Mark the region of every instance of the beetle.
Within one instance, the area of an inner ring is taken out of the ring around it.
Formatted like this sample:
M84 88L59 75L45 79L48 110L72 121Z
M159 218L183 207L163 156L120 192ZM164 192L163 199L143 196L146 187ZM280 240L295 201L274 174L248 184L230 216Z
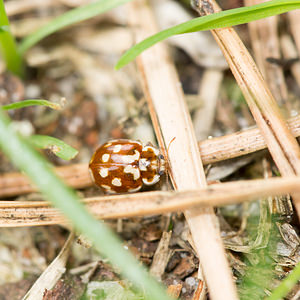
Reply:
M89 170L96 185L102 188L104 192L111 193L122 193L139 191L143 185L153 185L158 182L165 171L165 160L159 149L149 143L145 145L138 141L134 141L125 139L119 139L106 142L97 149L93 155L89 164Z

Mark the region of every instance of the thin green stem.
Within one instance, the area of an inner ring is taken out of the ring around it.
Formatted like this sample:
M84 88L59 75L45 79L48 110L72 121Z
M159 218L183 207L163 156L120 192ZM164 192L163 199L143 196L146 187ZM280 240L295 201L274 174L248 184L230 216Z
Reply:
M265 298L265 300L279 300L284 298L291 290L300 279L300 263L298 263L294 269L291 272L280 284L272 293L269 297Z
M147 274L146 270L139 266L132 254L123 248L122 243L116 235L102 222L97 221L87 210L74 191L65 185L54 173L47 162L33 148L14 132L9 119L0 107L0 147L3 151L19 169L25 172L38 188L52 204L62 211L66 218L68 218L76 229L81 232L94 243L95 248L101 253L110 259L111 262L120 269L123 275L129 279L140 289L146 291L147 299L170 300L160 285L152 278Z
M46 106L56 110L58 110L62 108L60 104L54 103L46 100L40 99L28 99L30 100L25 100L18 102L11 103L6 105L3 105L1 108L4 110L9 110L18 109L30 106Z
M16 42L11 32L10 33L9 21L6 14L4 5L3 0L0 0L0 51L6 64L7 69L18 76L23 77L24 73L23 65L21 56L17 48Z
M61 29L79 22L89 19L123 4L132 0L98 0L89 4L75 8L67 12L56 18L47 24L25 38L22 41L19 46L19 50L22 55L30 48L44 38L49 35Z

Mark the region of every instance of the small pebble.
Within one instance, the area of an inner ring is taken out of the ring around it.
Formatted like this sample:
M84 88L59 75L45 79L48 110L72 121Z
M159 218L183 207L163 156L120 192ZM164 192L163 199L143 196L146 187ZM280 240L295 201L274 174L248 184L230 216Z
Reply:
M185 283L190 286L191 286L191 287L196 285L196 279L193 277L189 277L185 279Z

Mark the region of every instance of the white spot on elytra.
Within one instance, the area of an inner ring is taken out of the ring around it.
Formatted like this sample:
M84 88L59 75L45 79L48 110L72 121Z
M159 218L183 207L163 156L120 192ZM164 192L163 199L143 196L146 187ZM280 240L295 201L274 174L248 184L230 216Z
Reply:
M122 145L118 144L114 146L113 151L114 153L118 153L122 148Z
M103 147L108 147L112 145L112 143L110 142L104 145L106 146Z
M134 161L138 161L140 157L140 152L136 150L135 149L135 154L133 155L122 155L122 159L123 163L128 164L130 164L134 162Z
M122 187L122 183L120 178L114 178L112 181L112 185L120 187L121 185Z
M138 145L142 146L142 143L138 141L128 140L128 142L134 144L138 144Z
M101 187L106 190L109 191L111 190L111 187L107 185L101 184Z
M135 188L129 189L128 188L128 192L136 192L140 190L142 186L142 185L139 186Z
M155 174L152 179L148 180L149 179L145 178L142 179L144 184L147 185L152 185L158 182L160 178L161 177L157 174Z
M103 154L102 157L102 161L104 162L108 162L108 161L110 157L110 155L108 154Z
M134 167L131 165L127 165L124 169L124 173L128 173L133 174L133 179L136 180L140 178L140 171L139 169Z
M99 173L101 177L102 177L104 178L108 176L108 168L101 168Z

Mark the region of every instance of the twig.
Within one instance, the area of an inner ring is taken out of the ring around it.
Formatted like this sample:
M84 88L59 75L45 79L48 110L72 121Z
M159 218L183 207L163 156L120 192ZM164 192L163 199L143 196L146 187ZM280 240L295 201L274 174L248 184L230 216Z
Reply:
M258 128L254 128L219 137L210 139L199 143L200 151L202 160L205 165L217 162L228 159L237 157L255 152L259 150L265 149L267 146L263 136ZM294 137L300 136L300 116L288 119L287 123Z
M36 191L36 189L31 183L27 177L21 173L8 173L0 176L0 197L6 197L24 194L29 193ZM59 167L55 168L56 173L70 186L78 189L90 186L93 184L90 177L87 164L72 164L74 165Z
M161 148L173 141L166 156L169 162L169 172L175 189L180 190L202 188L206 186L206 180L194 131L189 113L174 65L171 61L165 44L161 43L144 52L138 59L138 67L141 74L143 88L147 101L154 128ZM237 299L237 293L221 239L216 217L212 207L208 207L184 211L191 233L205 276L210 294L212 299ZM131 5L131 14L129 18L135 32L136 42L140 41L158 30L152 13L146 1L134 1Z
M149 215L154 214L160 214L169 212L182 211L189 208L212 206L222 206L235 203L254 200L260 197L279 195L283 195L290 192L300 192L299 178L292 177L290 178L273 178L266 180L258 180L231 182L226 183L209 185L207 188L199 190L167 191L146 192L133 194L115 195L87 198L83 201L90 211L99 218L104 219L110 219ZM50 206L50 204L44 201L0 201L0 227L16 227L61 224L66 224L66 221L58 210Z

